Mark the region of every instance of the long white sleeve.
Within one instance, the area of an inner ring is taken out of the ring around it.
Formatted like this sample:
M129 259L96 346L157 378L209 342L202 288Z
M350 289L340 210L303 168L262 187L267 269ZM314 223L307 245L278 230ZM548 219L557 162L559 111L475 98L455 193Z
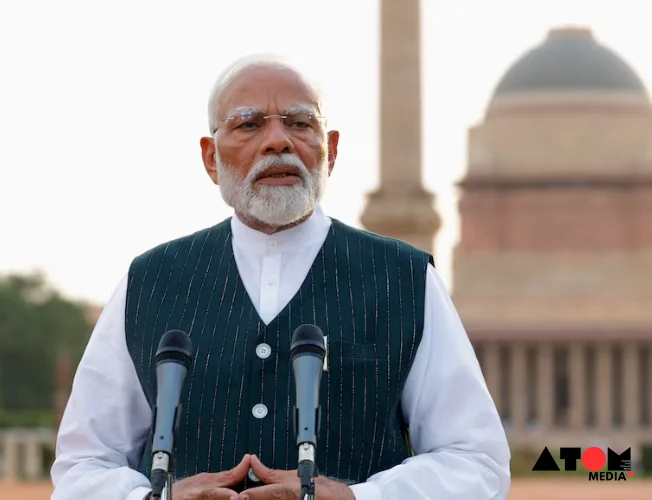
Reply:
M494 403L487 388L471 344L444 284L433 267L429 265L426 293L426 305L423 337L405 386L402 398L402 405L410 430L411 443L416 455L393 468L376 474L363 483L351 486L357 500L396 500L406 498L414 500L506 500L510 487L510 453L507 439Z
M126 346L124 327L127 280L125 276L108 302L92 334L75 376L71 394L59 430L56 448L56 458L51 470L52 481L55 488L51 500L141 500L150 489L149 479L135 470L145 444L152 418L152 412L142 390Z

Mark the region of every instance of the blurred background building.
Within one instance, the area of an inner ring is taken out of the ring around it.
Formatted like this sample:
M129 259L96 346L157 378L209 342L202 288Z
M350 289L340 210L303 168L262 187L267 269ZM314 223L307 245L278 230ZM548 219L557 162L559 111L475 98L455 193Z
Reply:
M644 85L624 60L602 44L585 28L552 28L544 42L521 56L499 81L483 122L469 130L468 172L460 184L461 239L454 258L454 300L472 338L489 385L509 431L512 444L558 447L572 443L585 446L597 441L626 448L638 455L644 442L652 445L652 286L652 109Z
M579 27L552 28L540 45L530 49L511 66L498 83L482 122L469 130L467 174L459 184L461 235L453 260L453 300L466 327L513 446L534 449L601 444L632 450L633 461L640 459L645 447L652 448L652 177L652 108L645 86L625 60L597 41L589 29ZM421 185L420 141L419 36L418 0L397 3L382 1L381 60L381 187L371 195L361 221L368 230L406 240L431 252L439 224L430 196Z

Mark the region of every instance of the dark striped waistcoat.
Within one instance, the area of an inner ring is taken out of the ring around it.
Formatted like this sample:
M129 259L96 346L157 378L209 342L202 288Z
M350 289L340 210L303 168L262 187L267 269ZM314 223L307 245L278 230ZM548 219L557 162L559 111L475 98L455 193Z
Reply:
M363 482L372 474L401 463L411 453L400 406L401 393L423 332L426 268L431 256L406 244L352 228L334 219L324 244L297 294L268 326L260 319L239 276L232 248L230 218L218 225L159 246L136 258L130 267L125 322L127 346L144 391L153 409L156 396L155 353L161 336L169 329L179 329L191 334L195 355L182 396L183 412L177 436L176 476L184 477L206 471L216 472L233 468L246 453L256 453L268 467L289 470L297 467L297 452L291 410L294 403L294 386L288 352L293 331L303 323L317 324L328 338L328 371L323 374L320 390L322 413L316 460L321 474L352 482ZM149 476L151 464L151 438L148 439L139 470ZM271 355L261 355L261 344L271 347Z

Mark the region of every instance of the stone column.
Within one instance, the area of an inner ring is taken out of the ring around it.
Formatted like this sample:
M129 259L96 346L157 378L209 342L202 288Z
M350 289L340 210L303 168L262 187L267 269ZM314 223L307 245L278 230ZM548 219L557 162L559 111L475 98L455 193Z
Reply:
M441 223L433 205L433 195L424 189L421 177L421 96L420 0L381 0L380 5L380 158L380 187L369 196L368 203L360 219L363 226L370 231L402 240L431 253L434 237Z
M512 346L511 353L512 360L511 369L511 376L512 380L511 389L512 394L510 399L511 405L511 418L515 431L522 431L526 427L527 413L527 380L526 357L526 351L525 344L521 343L517 343Z
M555 389L554 385L553 346L548 343L543 342L537 347L538 395L537 409L538 415L538 419L543 429L548 430L554 426L554 403Z
M612 429L612 364L612 351L610 343L601 343L597 345L596 373L597 371L596 384L597 409L596 407L598 429L603 432Z
M623 366L624 372L623 381L624 387L622 387L623 395L624 428L630 430L635 430L639 427L640 421L640 391L639 368L639 345L636 343L627 343L623 349Z
M24 441L25 453L25 475L28 480L33 480L40 479L43 473L42 466L42 461L41 448L38 436L26 436Z
M496 342L488 342L484 345L483 356L483 362L485 369L485 377L489 391L500 414L502 415L501 400L499 346Z
M586 386L585 345L583 342L573 342L570 347L569 365L570 383L570 424L572 429L579 430L583 428L586 420Z
M380 140L381 184L389 191L403 191L421 186L421 55L420 0L380 0L380 100Z
M3 459L4 464L3 471L4 479L10 481L16 481L20 479L20 442L17 436L11 431L9 431L3 435L3 450L4 448Z

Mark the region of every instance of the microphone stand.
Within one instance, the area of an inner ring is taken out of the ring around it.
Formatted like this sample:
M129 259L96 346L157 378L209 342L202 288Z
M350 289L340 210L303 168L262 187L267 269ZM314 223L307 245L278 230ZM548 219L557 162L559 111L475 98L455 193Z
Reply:
M299 448L299 452L298 475L300 479L301 487L301 500L315 500L315 483L314 479L316 475L315 456L315 447L309 443L303 443Z
M163 491L162 500L172 500L172 493L173 475L170 473L168 473L165 487Z
M162 487L158 482L158 488L153 484L154 488L153 490L154 496L152 496L153 499L172 500L172 485L174 481L174 473L172 468L173 458L168 456L162 452L158 452L155 456L154 464L164 464L167 468L165 475L165 481ZM160 498L158 495L158 490L160 487ZM162 478L159 474L158 479Z

